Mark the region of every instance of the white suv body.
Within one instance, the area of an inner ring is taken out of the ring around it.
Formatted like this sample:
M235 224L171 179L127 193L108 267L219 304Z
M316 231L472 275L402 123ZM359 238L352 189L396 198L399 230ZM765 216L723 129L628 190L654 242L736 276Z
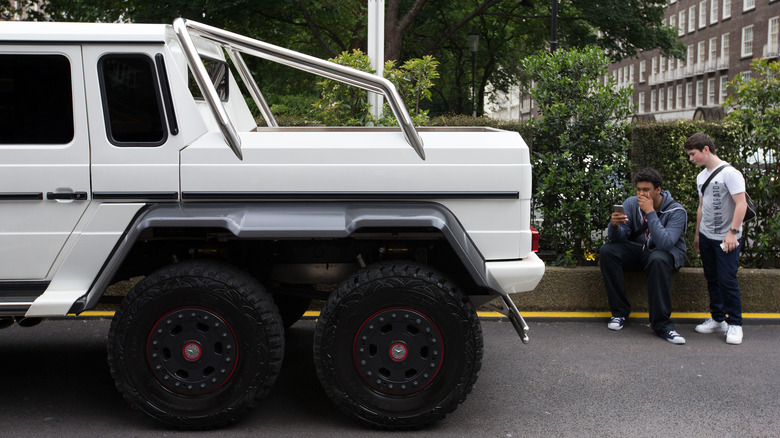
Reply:
M477 306L498 297L524 340L527 328L508 295L534 289L544 273L543 263L533 253L534 233L530 224L531 172L528 147L517 133L485 128L414 128L389 82L274 46L197 23L179 20L171 25L43 23L0 23L0 124L0 320L60 316L95 308L108 286L130 272L155 278L154 271L188 258L218 272L223 263L250 273L246 282L258 283L248 295L261 298L274 291L270 306L261 309L276 334L284 295L306 300L319 297L333 301L323 312L343 304L344 296L300 292L311 284L347 282L377 262L429 266L462 283L460 293ZM386 94L403 128L277 127L254 80L240 72L243 62L240 53L258 56ZM134 399L125 393L132 403L160 421L179 427L209 427L233 421L232 407L199 413L200 424L180 412L164 416L144 407L154 394ZM447 414L435 405L398 423L396 410L367 419L357 407L336 401L346 411L367 423L387 427L414 427ZM121 354L127 334L119 313L141 316L144 310L123 302L113 326L112 369L119 383L139 378L122 378L125 359ZM228 56L270 127L258 127L227 61ZM125 301L164 294L147 285L125 297ZM322 364L318 365L325 388L337 388ZM436 329L445 325L421 309L416 311ZM211 310L230 325L229 311L217 306ZM263 390L253 389L241 409L250 406ZM244 385L227 379L208 391L215 394L227 385ZM395 398L398 393L371 385L372 390ZM269 388L276 374L273 370L263 377ZM392 294L379 310L393 308ZM471 333L472 342L481 346L481 334ZM198 312L210 306L188 303ZM325 327L317 333L328 344ZM189 392L178 393L186 405ZM169 267L160 278L174 275ZM163 385L165 376L152 374ZM432 377L424 391L436 385Z

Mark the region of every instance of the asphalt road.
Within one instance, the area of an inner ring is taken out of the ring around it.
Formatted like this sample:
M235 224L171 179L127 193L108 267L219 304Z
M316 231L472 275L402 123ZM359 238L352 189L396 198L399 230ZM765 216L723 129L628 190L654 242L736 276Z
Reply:
M99 437L205 436L378 437L422 436L429 437L497 437L624 436L631 437L780 436L780 324L746 324L744 344L730 347L720 335L703 335L693 332L693 323L678 324L678 330L689 342L679 347L655 337L645 323L634 322L618 333L607 330L604 321L531 321L531 343L523 346L508 322L484 322L485 354L481 375L468 400L443 421L421 431L400 433L378 431L360 426L340 413L330 402L319 385L311 360L312 321L301 321L288 332L285 360L279 380L271 394L242 422L221 430L194 433L167 430L130 409L114 388L105 359L105 339L109 323L104 320L52 320L30 328L11 327L0 331L0 437L58 436Z

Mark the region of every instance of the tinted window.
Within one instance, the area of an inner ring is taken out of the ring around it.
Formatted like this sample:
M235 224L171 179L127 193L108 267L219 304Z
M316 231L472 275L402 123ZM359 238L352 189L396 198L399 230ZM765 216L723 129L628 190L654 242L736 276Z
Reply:
M162 144L166 138L161 100L153 62L147 55L108 55L100 58L99 69L108 137L113 144L120 146L154 146Z
M0 144L64 144L73 140L74 132L70 61L63 55L25 55L7 54L0 56Z
M225 102L229 99L228 90L228 66L226 62L218 60L202 57L201 59L213 85L214 85L218 95L221 101ZM190 71L189 76L189 87L192 94L196 99L204 99L203 95Z

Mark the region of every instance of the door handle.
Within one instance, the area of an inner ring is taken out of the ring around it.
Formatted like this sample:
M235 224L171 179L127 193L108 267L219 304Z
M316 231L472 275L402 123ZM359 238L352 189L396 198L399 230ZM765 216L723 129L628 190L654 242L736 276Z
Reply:
M47 192L47 200L87 200L87 192Z

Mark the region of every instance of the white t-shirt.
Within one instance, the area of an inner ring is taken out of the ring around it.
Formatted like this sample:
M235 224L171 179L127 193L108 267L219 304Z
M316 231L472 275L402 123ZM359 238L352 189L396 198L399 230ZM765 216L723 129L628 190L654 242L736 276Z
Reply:
M731 228L736 204L733 199L733 195L745 192L745 181L741 173L733 167L725 163L718 167L727 166L710 180L705 193L701 193L702 186L712 172L708 171L706 167L697 175L697 185L702 204L702 218L699 229L700 233L711 240L723 240ZM741 238L742 228L740 224L737 239Z

